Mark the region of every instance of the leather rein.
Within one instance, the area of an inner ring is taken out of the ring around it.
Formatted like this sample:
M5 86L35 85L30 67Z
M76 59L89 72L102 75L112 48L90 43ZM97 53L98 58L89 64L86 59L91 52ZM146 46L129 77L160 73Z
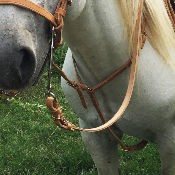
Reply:
M79 96L81 101L84 108L87 109L87 106L82 90L87 92L89 95L93 104L103 123L104 124L96 128L89 129L85 129L77 127L65 119L62 112L61 107L58 102L54 95L51 91L50 86L50 81L49 84L49 90L47 94L48 96L46 103L47 106L53 115L54 123L59 126L63 129L71 130L72 131L77 130L91 132L99 131L105 129L106 129L114 136L117 141L121 146L123 150L130 152L138 151L143 149L147 145L147 141L143 140L135 146L128 146L124 145L120 139L116 136L110 128L110 126L116 122L122 115L126 109L130 101L134 85L137 65L137 61L139 56L140 50L144 45L146 38L145 30L146 18L143 19L143 23L142 20L143 0L140 0L140 6L138 16L135 27L135 37L133 43L134 48L132 58L128 60L128 62L107 79L95 87L91 88L83 84L76 68L76 63L74 57L72 56L78 82L72 81L67 77L63 71L52 62L52 52L54 48L61 46L63 40L62 37L62 29L64 25L64 19L68 5L71 5L72 0L60 0L58 4L54 16L49 12L40 6L34 3L29 0L0 0L0 5L3 5L7 4L20 6L28 9L35 12L40 15L44 17L50 21L53 28L52 31L51 57L50 62L50 71L52 63L53 65L61 75L68 83L72 87L77 90ZM111 81L129 67L131 65L128 88L123 102L117 113L116 113L112 119L107 122L104 117L99 105L98 101L95 95L95 91L103 87L103 86ZM142 41L140 41L140 33L142 33ZM169 0L163 0L167 2L165 3L170 3ZM55 33L56 35L55 39L52 38Z

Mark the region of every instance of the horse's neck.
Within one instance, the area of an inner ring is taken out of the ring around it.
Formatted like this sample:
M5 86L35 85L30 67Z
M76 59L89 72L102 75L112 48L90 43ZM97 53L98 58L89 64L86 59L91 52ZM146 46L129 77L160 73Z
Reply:
M105 0L96 1L90 0L74 0L72 6L68 8L67 15L65 19L65 25L63 31L63 36L65 40L71 49L79 65L82 65L85 72L90 69L94 77L96 77L97 81L102 81L125 63L130 57L128 49L129 47L127 38L125 34L121 15L117 5L116 0L108 0L108 2Z

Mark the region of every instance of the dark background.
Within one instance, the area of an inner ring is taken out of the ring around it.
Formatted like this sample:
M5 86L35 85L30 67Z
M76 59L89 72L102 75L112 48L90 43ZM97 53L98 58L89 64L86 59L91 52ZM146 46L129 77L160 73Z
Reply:
M170 0L171 3L174 10L175 12L175 0Z

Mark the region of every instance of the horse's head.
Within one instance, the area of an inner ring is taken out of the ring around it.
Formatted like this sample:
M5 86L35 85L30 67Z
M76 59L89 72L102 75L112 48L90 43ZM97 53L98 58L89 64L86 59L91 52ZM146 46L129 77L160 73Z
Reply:
M46 56L49 50L50 28L50 24L48 20L41 16L36 13L22 7L14 5L0 5L0 11L1 15L0 20L0 90L3 89L17 90L29 87L35 84L41 74L46 61ZM55 10L58 0L31 0L35 3L44 8L53 14Z

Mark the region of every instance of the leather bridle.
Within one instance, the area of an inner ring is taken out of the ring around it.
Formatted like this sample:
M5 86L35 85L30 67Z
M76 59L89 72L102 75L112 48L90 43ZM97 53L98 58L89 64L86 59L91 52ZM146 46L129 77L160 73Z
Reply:
M29 0L0 0L0 5L14 5L22 7L32 11L42 16L47 19L51 23L51 27L54 27L54 33L56 37L54 37L54 41L53 45L54 49L58 48L62 43L63 42L62 35L62 29L64 25L64 21L63 19L65 16L68 5L71 5L72 1L73 0L60 0L55 11L55 14L53 15L49 12L40 6L34 3ZM17 96L15 95L19 92L15 91L5 90L0 90L0 95L1 95L5 98L6 98L13 96Z
M47 98L46 103L47 106L50 110L53 115L54 123L59 126L63 129L70 130L72 131L76 129L77 130L89 132L94 132L106 129L108 130L110 134L112 134L117 141L121 146L123 150L130 152L138 151L143 149L146 145L147 141L143 140L138 144L135 146L128 146L124 145L120 139L116 136L110 128L110 126L114 123L119 119L126 109L128 105L131 98L132 93L134 84L137 65L137 61L139 54L140 50L143 46L146 39L145 34L145 27L146 21L144 17L142 28L142 30L141 29L142 18L143 0L141 0L140 3L138 18L136 22L135 31L136 35L135 36L133 47L134 49L132 57L129 61L106 80L102 82L96 86L92 88L89 87L83 84L76 68L75 60L73 58L77 79L78 79L78 83L70 80L69 79L54 63L54 66L65 80L67 81L70 86L77 90L78 94L80 98L84 108L88 108L87 107L84 96L82 92L82 90L87 92L89 95L93 104L103 123L103 125L99 127L90 129L85 129L77 127L65 119L62 113L62 111L58 101L51 97ZM104 117L99 105L98 101L95 95L95 91L99 89L111 81L125 70L130 66L131 62L132 62L131 68L128 89L124 100L119 110L111 120L107 122ZM142 36L143 36L142 41L140 39L140 35L142 31Z
M140 49L143 45L143 43L140 43L140 37L142 17L143 1L144 0L140 0L140 6L139 11L138 18L136 22L135 31L136 35L135 36L133 48L134 48L132 59L129 60L121 69L116 72L114 76L109 77L109 82L113 80L116 76L122 72L132 63L131 68L128 89L124 100L119 110L111 120L107 122L101 113L95 95L95 91L93 94L94 89L90 89L87 85L83 85L80 80L79 83L69 80L65 74L54 64L55 69L56 68L63 78L67 80L70 86L74 87L77 91L84 107L87 108L83 94L80 90L86 90L90 96L94 105L104 124L99 127L91 129L85 129L77 127L71 123L66 120L63 116L60 105L55 97L48 97L46 101L46 105L50 110L53 115L54 123L64 129L72 130L76 129L82 131L93 132L102 130L107 128L109 132L113 135L121 146L123 150L130 152L138 151L142 149L147 145L147 141L143 140L138 145L134 146L127 146L123 144L121 140L117 137L109 127L115 122L119 119L126 109L129 103L132 94L135 78L137 64L137 60L139 55ZM62 42L62 30L64 23L64 19L68 5L71 5L72 1L70 0L60 0L58 4L54 16L49 12L43 8L34 3L29 0L0 0L0 5L7 4L20 6L28 9L35 12L49 20L54 28L53 28L56 35L56 39L54 41L53 45L51 46L51 50L60 46ZM53 95L50 90L48 95ZM102 83L98 86L103 86L103 81ZM77 78L80 79L79 75L77 75ZM77 70L75 74L78 74ZM145 36L143 41L145 41ZM49 60L52 61L52 59ZM75 66L75 61L74 64Z
M68 83L71 86L76 89L78 93L82 103L85 108L87 108L83 94L81 91L83 90L87 91L91 98L93 104L102 120L104 124L96 128L89 129L85 129L77 127L65 119L62 113L61 108L56 98L50 97L47 98L46 103L47 106L50 110L53 115L54 123L64 129L71 130L78 129L76 130L91 132L99 131L107 128L109 132L113 135L121 146L125 151L132 152L137 151L142 149L147 145L147 141L143 140L135 146L128 146L124 145L121 141L112 131L109 127L119 119L122 115L126 109L130 101L134 85L137 65L137 61L139 54L140 50L143 46L146 39L145 32L145 25L142 25L142 29L141 31L142 18L143 0L140 0L140 6L138 16L135 27L135 36L133 44L133 49L134 47L132 58L126 64L107 80L101 83L94 88L90 88L82 83L81 79L76 69L76 64L74 59L73 59L77 77L79 83L69 80L62 70L60 70L53 62L53 65L58 71L61 75ZM131 63L132 62L129 79L128 89L127 90L126 95L122 104L118 111L111 120L110 119L107 123L99 107L98 102L95 95L95 91L114 79L118 75L124 71ZM0 0L0 5L7 4L15 5L23 7L35 12L44 17L50 21L54 31L52 31L52 40L53 38L53 33L55 33L56 37L53 42L51 46L51 50L60 46L63 40L62 37L62 30L64 23L64 19L68 5L71 5L72 0L60 0L58 4L54 16L49 12L43 8L32 2L28 0ZM168 14L172 22L174 28L175 30L175 17L169 0L164 0L167 8ZM142 42L140 42L140 34L142 31ZM48 95L52 95L50 88ZM52 58L50 60L50 71L51 69L51 64ZM146 21L144 17L144 21ZM145 22L142 23L145 24ZM50 82L49 85L50 87ZM52 53L51 56L52 57Z

